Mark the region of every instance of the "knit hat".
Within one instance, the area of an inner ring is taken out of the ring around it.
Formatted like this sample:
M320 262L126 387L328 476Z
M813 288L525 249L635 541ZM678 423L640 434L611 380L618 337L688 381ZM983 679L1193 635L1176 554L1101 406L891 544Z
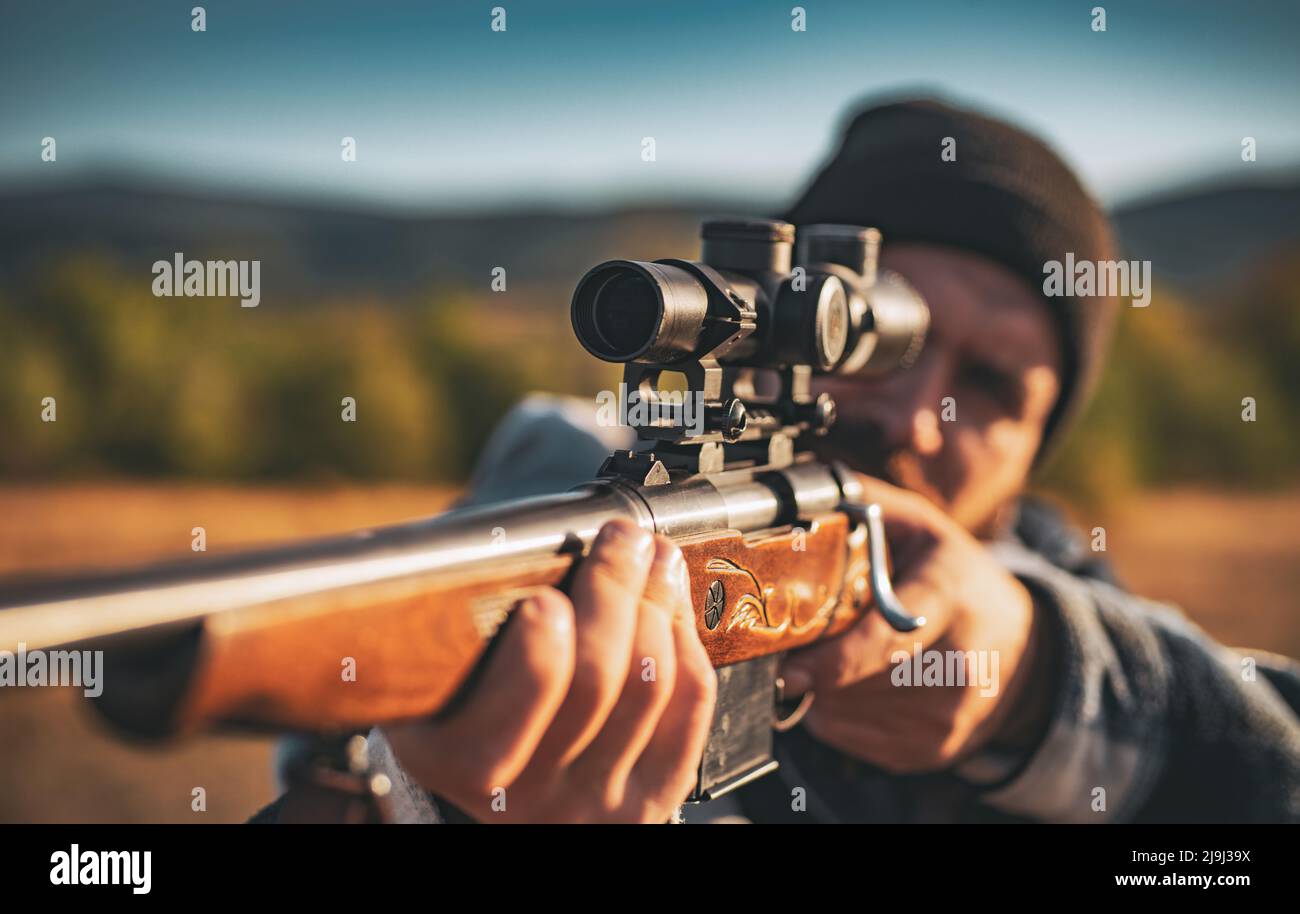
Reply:
M1061 393L1046 424L1039 460L1091 394L1101 368L1118 302L1108 297L1044 296L1044 265L1073 253L1076 262L1112 259L1114 244L1108 219L1063 160L1042 141L1005 122L937 100L925 99L871 105L852 117L840 147L784 218L796 224L839 223L878 227L887 247L891 241L929 242L986 255L1024 278L1048 305L1056 322L1064 354Z

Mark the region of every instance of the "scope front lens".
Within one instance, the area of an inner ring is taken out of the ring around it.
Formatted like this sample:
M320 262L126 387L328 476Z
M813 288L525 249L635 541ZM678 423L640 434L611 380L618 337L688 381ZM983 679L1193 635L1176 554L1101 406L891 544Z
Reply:
M659 305L655 289L647 278L635 272L624 272L615 275L599 286L592 296L590 304L592 325L600 341L609 352L625 359L635 355L646 347L655 336L659 320Z
M611 362L671 363L689 356L699 343L708 311L708 292L699 279L688 270L669 262L610 261L591 269L578 284L571 305L571 318L577 339L593 356Z
M653 345L659 333L663 312L659 291L654 278L638 265L627 262L611 262L594 268L580 282L575 292L571 312L574 330L581 344L596 357L613 362L628 362L640 356Z

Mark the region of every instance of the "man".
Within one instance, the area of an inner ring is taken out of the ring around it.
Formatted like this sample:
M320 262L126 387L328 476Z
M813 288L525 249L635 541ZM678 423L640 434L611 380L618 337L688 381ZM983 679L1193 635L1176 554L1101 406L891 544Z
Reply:
M874 106L854 118L837 153L785 217L796 224L827 222L878 226L884 234L883 265L908 277L932 307L932 333L917 365L879 380L827 378L841 417L822 450L863 472L869 498L884 507L900 600L930 621L920 632L898 635L873 613L843 636L788 655L783 671L789 690L816 694L803 724L776 739L780 771L737 791L721 811L757 821L975 821L1300 820L1300 729L1294 705L1300 682L1294 663L1254 654L1258 676L1243 678L1241 661L1175 612L1122 592L1100 562L1047 510L1020 498L1030 473L1084 402L1098 372L1117 302L1043 295L1043 265L1073 252L1076 262L1113 256L1108 222L1066 166L1042 142L1007 124L933 101ZM677 549L624 523L603 529L568 598L554 591L528 602L513 617L485 674L463 706L447 717L373 734L373 749L395 779L399 814L407 820L469 817L481 821L667 821L689 790L712 710L713 679L696 636ZM614 443L593 438L589 414L561 401L533 399L510 419L491 444L474 486L478 501L527 494L500 486L502 454L511 453L510 476L541 491L581 482ZM972 650L997 659L996 687L906 687L891 674L895 652ZM636 657L657 658L657 681L642 682Z

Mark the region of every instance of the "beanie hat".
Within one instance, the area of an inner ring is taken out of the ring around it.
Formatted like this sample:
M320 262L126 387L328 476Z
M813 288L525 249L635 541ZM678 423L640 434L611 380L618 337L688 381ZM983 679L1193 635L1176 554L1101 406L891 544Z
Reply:
M1118 303L1108 296L1048 296L1043 293L1044 265L1073 253L1076 262L1112 259L1114 243L1108 219L1064 161L1041 140L1010 124L937 100L926 99L871 105L853 116L838 150L784 217L796 224L839 223L878 227L887 246L892 241L924 242L957 248L990 257L1026 280L1048 305L1057 327L1063 355L1062 390L1046 425L1038 461L1090 395L1101 369Z

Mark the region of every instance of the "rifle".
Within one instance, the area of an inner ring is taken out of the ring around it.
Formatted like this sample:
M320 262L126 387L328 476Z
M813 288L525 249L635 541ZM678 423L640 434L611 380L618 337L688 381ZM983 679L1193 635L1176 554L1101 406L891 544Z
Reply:
M835 403L810 391L813 373L887 372L912 364L923 345L930 314L903 277L876 269L880 233L860 226L812 225L796 230L786 222L722 219L703 224L701 260L609 261L590 270L576 286L569 315L581 345L600 359L625 365L619 404L640 436L636 448L611 454L592 481L570 492L494 505L288 546L97 576L7 585L0 589L0 652L100 647L106 663L98 709L129 734L158 737L218 724L318 734L296 769L317 785L342 772L364 773L354 734L378 725L436 714L455 703L514 605L541 586L563 587L603 523L620 516L676 541L685 556L699 635L718 673L718 707L692 800L713 799L774 769L772 731L797 723L812 696L780 720L779 654L842 632L873 607L898 631L924 625L899 605L890 585L880 509L862 503L860 486L842 466L819 463L804 445L834 422ZM663 372L684 374L688 388L679 397L657 389ZM343 677L340 668L349 659L363 675Z

